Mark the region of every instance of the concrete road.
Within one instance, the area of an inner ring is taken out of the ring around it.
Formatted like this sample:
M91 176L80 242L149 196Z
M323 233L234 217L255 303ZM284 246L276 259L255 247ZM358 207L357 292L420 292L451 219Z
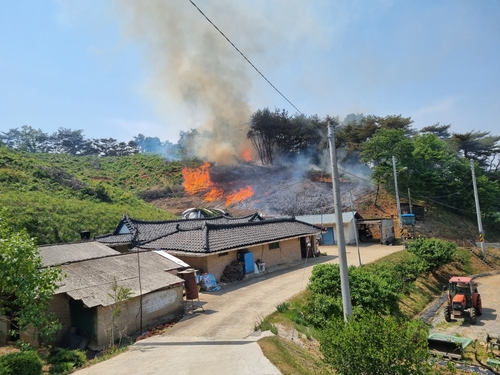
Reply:
M279 370L265 358L256 341L270 332L261 334L254 332L254 326L264 317L275 311L277 305L305 289L313 266L320 263L338 263L338 252L336 246L321 246L320 250L329 255L310 259L282 268L271 269L265 273L248 277L244 280L225 285L220 292L199 295L204 309L189 310L184 318L163 335L142 340L132 345L128 351L106 361L78 371L77 375L137 375L169 374L184 375L192 374L215 375L269 375L280 374ZM360 245L360 253L363 264L371 262L392 253L402 250L402 246L367 245ZM359 265L357 246L347 246L347 265Z

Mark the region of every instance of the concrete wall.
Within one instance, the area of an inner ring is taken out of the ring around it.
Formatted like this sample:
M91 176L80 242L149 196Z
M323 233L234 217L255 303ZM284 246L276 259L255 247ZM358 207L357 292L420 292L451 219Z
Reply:
M356 224L352 221L348 223L343 223L343 225L344 239L346 244L355 244L356 242L355 234L354 229ZM334 236L335 238L334 243L337 244L338 238L338 233L336 224L325 224L327 225L323 225L323 227L332 227L334 232Z
M255 260L259 259L266 264L266 268L288 263L302 259L300 243L300 238L296 238L279 242L279 248L273 249L269 249L269 245L263 245L258 247L250 248L249 250L254 252L254 258Z
M53 312L56 318L58 319L62 326L61 330L58 331L56 335L56 342L61 342L71 326L71 319L70 310L68 302L68 298L66 294L56 294L50 303L49 307L49 311Z
M183 286L178 286L173 288L160 290L142 296L142 328L143 332L157 325L168 321L184 313L183 296ZM136 297L127 301L121 308L121 314L115 320L115 340L119 340L120 332L125 338L135 333L139 333L141 326L140 301L140 297ZM97 310L97 339L90 342L88 346L95 350L102 349L110 345L111 341L111 316L115 306L99 306Z
M199 274L206 272L208 272L208 265L207 256L200 257L190 256L182 256L176 255L176 257L180 259L186 263L190 265L190 267L195 269L199 271Z
M247 250L253 253L254 262L258 259L266 263L266 267L271 267L282 264L287 263L301 259L301 254L300 239L296 238L279 242L279 248L273 249L269 249L269 244L248 247ZM187 256L175 254L177 257L188 264L193 268L200 271L213 274L216 280L219 281L226 266L237 259L238 249L225 252L221 252L202 257Z
M50 302L48 309L48 311L52 312L59 321L61 323L62 327L56 334L54 341L58 344L62 344L65 336L71 326L71 320L70 311L69 307L68 300L65 294L57 294ZM41 343L34 327L30 326L24 331L20 333L20 338L22 341L29 342L32 346L36 348L40 347Z
M223 254L227 252L218 253L211 255L207 257L208 267L209 273L213 274L216 280L220 280L220 276L221 277L226 266L233 262L233 261L237 260L238 251L230 251L225 255L220 256L219 254Z

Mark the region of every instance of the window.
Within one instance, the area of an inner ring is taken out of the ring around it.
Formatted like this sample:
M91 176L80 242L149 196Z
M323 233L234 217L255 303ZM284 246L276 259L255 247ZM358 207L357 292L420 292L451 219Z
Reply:
M279 249L280 245L279 247L279 242L273 242L275 243L270 243L269 246L269 250L275 249Z
M222 252L224 253L219 253L218 256L221 257L226 256L230 253L226 252Z

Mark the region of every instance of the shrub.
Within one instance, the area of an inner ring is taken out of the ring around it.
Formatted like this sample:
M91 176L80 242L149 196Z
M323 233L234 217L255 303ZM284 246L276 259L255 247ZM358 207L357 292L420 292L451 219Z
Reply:
M394 312L398 311L398 305L399 297L398 292L399 284L394 282L393 273L387 268L380 268L378 273L372 268L364 266L356 267L351 266L348 270L349 276L349 282L352 306L360 309L376 311L385 311ZM342 306L342 297L339 266L334 264L319 265L314 267L308 287L313 292L313 306L309 309L309 313L318 313L322 315L321 317L311 317L315 322L320 323L330 318L327 314L334 313L337 309L334 305ZM321 302L318 301L319 295L325 296L320 298ZM325 303L325 307L320 305Z
M426 271L433 270L444 264L451 262L456 251L456 245L449 242L433 238L429 239L423 238L419 238L409 244L408 251L416 255L421 260Z
M340 269L339 265L335 264L321 264L317 265L313 268L308 287L312 292L314 294L323 294L332 296L341 295L340 274Z
M49 372L51 374L64 374L69 372L74 369L74 364L71 362L61 362L55 364L50 367Z
M316 294L312 296L311 301L307 304L306 309L306 317L309 322L314 326L319 328L325 326L328 320L332 318L342 316L342 298L336 298L323 294Z
M320 340L320 348L326 361L331 364L336 371L345 375L370 374L394 374L407 375L428 374L430 369L429 354L427 343L428 327L420 320L405 321L399 320L394 317L368 313L357 317L351 317L346 324L341 318L331 321L321 335Z
M278 303L277 308L276 306L278 312L283 313L289 310L290 306L290 303L288 302L283 302L279 304Z
M65 363L71 363L72 367L81 367L86 361L86 355L84 351L78 350L70 350L61 348L54 352L47 358L47 362L53 366L58 365Z
M0 375L42 375L42 361L38 355L34 350L20 351L22 352L9 353L1 357L0 358Z

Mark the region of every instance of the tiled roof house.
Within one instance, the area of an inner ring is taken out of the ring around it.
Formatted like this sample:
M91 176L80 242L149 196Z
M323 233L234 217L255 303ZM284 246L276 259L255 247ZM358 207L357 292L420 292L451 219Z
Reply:
M137 220L124 216L113 233L94 238L99 242L121 251L137 250L135 251L162 250L177 257L202 272L212 273L219 280L225 267L233 261L242 258L239 254L247 253L243 258L247 261L252 258L252 263L259 259L269 267L298 260L306 256L308 242L315 246L314 236L322 231L319 227L299 221L294 218L274 218L266 219L257 214L236 218L225 216L206 218L163 221L145 221ZM252 254L249 258L248 253Z

